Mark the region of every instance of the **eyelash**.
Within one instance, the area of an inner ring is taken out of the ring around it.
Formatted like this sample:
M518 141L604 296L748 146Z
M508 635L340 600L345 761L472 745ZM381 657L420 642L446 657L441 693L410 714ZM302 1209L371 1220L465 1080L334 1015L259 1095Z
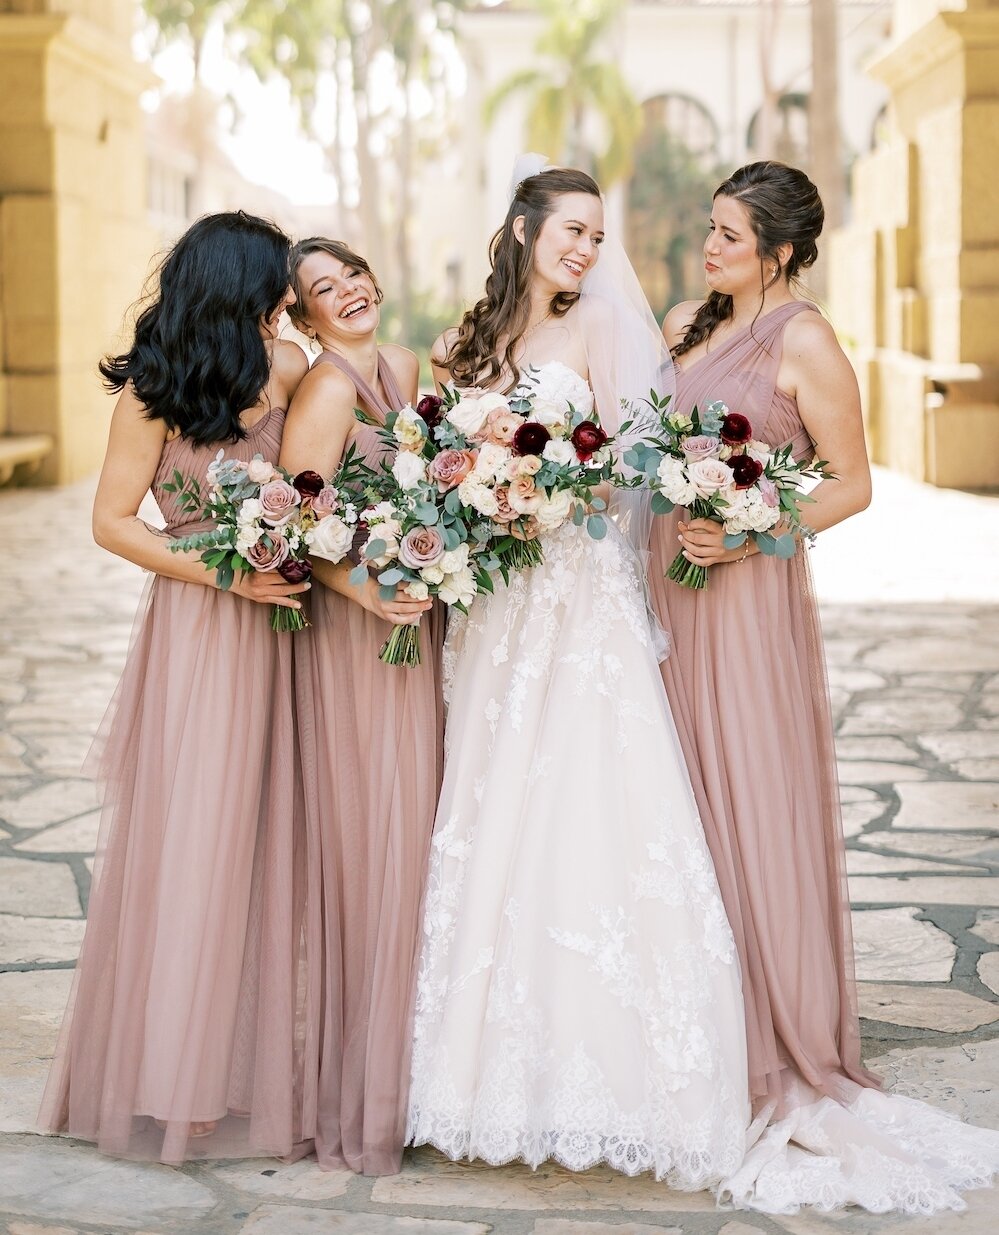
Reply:
M353 279L360 277L363 272L355 269L348 272L348 278ZM333 289L329 286L322 288L317 292L318 297Z
M572 226L568 229L578 236L582 235L582 229ZM598 246L604 242L604 237L594 238L594 244Z

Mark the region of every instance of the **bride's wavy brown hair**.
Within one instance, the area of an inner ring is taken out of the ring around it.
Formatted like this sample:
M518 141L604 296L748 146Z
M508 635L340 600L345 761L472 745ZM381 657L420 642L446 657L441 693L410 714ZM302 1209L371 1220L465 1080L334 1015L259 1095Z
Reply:
M457 385L491 385L507 367L513 375L507 390L514 389L521 373L512 357L527 328L531 304L529 290L534 271L534 255L537 236L548 217L553 213L558 198L569 193L584 193L600 198L599 186L587 173L574 169L552 168L526 178L518 186L502 227L493 235L489 249L491 272L486 281L485 295L465 314L443 362ZM550 314L561 318L579 298L579 292L559 292L551 301ZM524 217L524 240L520 242L513 231L514 219ZM500 354L500 340L506 341Z
M760 161L743 166L726 179L715 191L713 199L722 196L739 201L746 209L755 238L760 262L761 292L760 312L763 307L763 293L785 274L790 285L796 281L800 272L813 264L818 257L817 240L824 225L824 209L817 188L803 171L776 161ZM674 357L681 356L709 337L719 324L731 318L733 311L733 297L713 290L687 327L683 339L671 350ZM779 267L769 282L765 282L764 262L773 262ZM787 243L793 247L788 261L782 265L777 251Z

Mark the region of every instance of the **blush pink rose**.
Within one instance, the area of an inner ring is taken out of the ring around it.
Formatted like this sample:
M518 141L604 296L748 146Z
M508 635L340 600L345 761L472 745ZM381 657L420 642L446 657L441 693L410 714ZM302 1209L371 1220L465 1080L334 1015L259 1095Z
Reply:
M510 504L508 487L498 486L494 491L498 506L498 510L492 517L495 522L505 524L512 522L520 517L518 513Z
M326 485L312 500L312 509L316 519L320 520L331 514L338 513L340 508L339 492L334 486Z
M255 457L247 465L247 477L254 484L265 484L275 478L277 474L273 465L264 459Z
M507 447L511 446L515 433L523 422L521 417L505 409L491 411L486 422L487 440L495 444Z
M474 452L465 450L444 449L430 463L427 469L427 476L436 482L441 493L454 488L466 478L475 466L476 457Z
M717 458L721 447L719 439L705 435L688 437L681 445L682 452L689 463L699 460Z
M277 570L288 558L290 550L287 541L281 536L267 536L260 539L247 550L246 557L256 571L265 572Z
M539 508L545 495L537 491L533 477L520 475L513 479L508 489L508 500L511 507L520 515L533 515Z
M690 462L687 471L689 481L698 497L708 498L720 491L731 489L735 484L731 468L719 460L710 458Z
M436 528L428 527L417 527L408 532L402 539L399 546L399 559L404 565L413 570L420 570L437 565L444 555L445 549L442 536Z
M263 521L274 527L282 526L292 517L300 503L301 497L295 488L283 480L278 479L265 484L259 491Z

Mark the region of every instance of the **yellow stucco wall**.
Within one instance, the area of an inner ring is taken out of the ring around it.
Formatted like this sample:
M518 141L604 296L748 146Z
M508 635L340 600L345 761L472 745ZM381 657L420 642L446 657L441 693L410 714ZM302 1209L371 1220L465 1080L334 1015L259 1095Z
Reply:
M146 158L139 96L150 80L132 59L129 46L133 12L131 0L0 0L0 88L5 101L0 121L0 431L13 434L48 433L57 443L37 476L44 482L64 482L92 472L102 458L111 403L96 374L97 357L120 342L123 314L139 290L154 243L147 221L145 195Z
M920 1L919 12L897 0L895 28L902 36L870 69L892 90L888 141L855 165L853 221L832 237L830 302L860 376L874 459L908 474L944 486L999 489L999 184L994 173L999 161L999 0Z

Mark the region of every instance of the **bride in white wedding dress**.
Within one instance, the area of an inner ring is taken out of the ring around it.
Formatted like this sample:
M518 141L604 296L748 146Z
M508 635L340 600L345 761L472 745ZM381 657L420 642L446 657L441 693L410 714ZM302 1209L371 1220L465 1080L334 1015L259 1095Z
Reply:
M608 536L599 542L571 523L544 539L544 563L475 600L467 619L453 614L445 654L447 720L445 773L432 847L417 987L408 1140L435 1145L449 1157L539 1163L550 1157L577 1171L603 1161L628 1174L651 1171L677 1189L704 1189L734 1171L744 1159L749 1119L744 1022L738 961L657 666L662 632L651 623L643 588L641 510L630 494L612 501ZM494 248L486 297L434 350L438 380L508 390L528 365L540 370L547 391L590 384L603 425L612 434L621 420L620 397L647 394L663 357L659 332L621 295L607 299L590 291L603 230L603 208L596 184L581 172L552 169L522 180Z

